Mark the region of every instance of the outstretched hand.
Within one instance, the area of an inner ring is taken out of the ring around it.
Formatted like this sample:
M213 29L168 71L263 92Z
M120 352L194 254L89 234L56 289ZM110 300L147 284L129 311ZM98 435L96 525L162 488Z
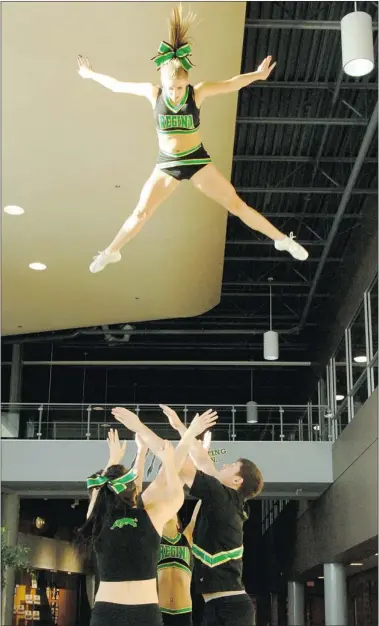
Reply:
M214 426L218 418L217 412L210 409L200 415L198 413L193 419L188 429L194 437L196 437L213 426Z
M112 409L112 414L116 420L123 424L125 427L134 432L138 432L138 427L141 423L137 415L131 411L123 407L116 407Z
M108 433L107 440L109 451L109 465L119 465L121 462L125 454L127 444L126 441L120 442L118 432L116 429L110 429Z
M259 79L262 80L266 80L269 76L275 67L277 62L271 63L272 59L272 56L267 56L262 62L259 66L257 70L257 74L259 74Z
M175 430L179 430L182 425L182 423L179 417L175 411L171 408L169 406L163 405L159 405L162 410L164 414L168 419L170 424Z
M88 58L84 57L81 55L77 56L78 70L79 75L83 78L91 78L93 72L89 61Z

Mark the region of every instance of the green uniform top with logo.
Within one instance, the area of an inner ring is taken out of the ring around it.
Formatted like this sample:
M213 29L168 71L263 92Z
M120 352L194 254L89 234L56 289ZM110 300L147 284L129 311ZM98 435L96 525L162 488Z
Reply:
M197 593L203 594L227 591L244 591L242 580L243 532L243 525L246 518L243 498L239 491L225 486L215 478L197 470L193 484L190 490L190 494L202 500L202 503L197 521L195 526L193 544L193 554L195 558L194 577Z
M200 129L200 111L196 105L194 93L194 89L192 85L188 85L184 95L180 102L176 106L161 88L159 90L154 110L154 114L157 132L160 134L189 134L194 133Z
M164 535L162 537L160 545L158 563L158 571L167 568L177 568L191 575L193 567L193 560L191 548L185 536L178 532L175 538L170 538Z
M191 577L193 566L193 560L191 548L185 536L181 533L177 533L176 537L171 538L164 535L162 536L160 545L158 563L158 572L169 568L175 568L183 571ZM177 615L191 614L192 606L185 606L178 609L160 606L162 614Z

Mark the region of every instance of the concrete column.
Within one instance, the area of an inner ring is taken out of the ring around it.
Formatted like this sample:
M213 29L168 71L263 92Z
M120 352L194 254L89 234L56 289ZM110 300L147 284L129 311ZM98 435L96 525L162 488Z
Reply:
M9 403L16 403L20 402L21 392L22 366L22 362L21 358L22 354L22 345L15 343L17 344L13 344L12 351L12 360L11 371L10 384Z
M339 563L328 563L324 565L324 591L325 613L325 626L348 626L347 607L347 599L346 578L345 569L343 565Z
M278 599L278 595L275 593L271 593L270 595L271 615L271 619L270 626L278 626L279 622L279 614Z
M11 405L6 413L3 413L1 427L1 435L4 439L6 437L17 438L19 435L20 409L18 405L21 399L22 360L22 346L19 344L13 344L12 353L12 359L9 394L9 401Z
M305 622L304 611L304 586L302 583L295 581L288 581L287 587L288 591L288 626L304 626Z
M19 524L19 510L20 502L18 494L2 494L2 509L1 513L2 521L2 526L7 527L7 537L8 545L13 546L17 545ZM5 586L3 590L2 603L2 626L11 626L13 619L13 607L15 583L15 570L8 568L5 575Z

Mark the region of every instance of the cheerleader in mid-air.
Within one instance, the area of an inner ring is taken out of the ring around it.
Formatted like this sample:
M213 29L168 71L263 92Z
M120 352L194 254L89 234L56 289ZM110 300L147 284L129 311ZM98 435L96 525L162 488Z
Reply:
M303 261L308 257L307 251L294 239L293 234L286 236L257 211L239 198L230 182L219 172L202 144L200 132L200 109L206 98L237 91L259 80L267 80L275 66L270 55L262 61L257 71L236 76L227 80L215 82L201 82L193 86L189 81L189 72L192 66L191 51L187 36L189 26L194 18L193 13L183 17L181 7L173 9L170 20L169 41L161 43L154 61L160 73L161 87L145 82L138 83L122 82L114 78L94 72L85 56L78 56L79 73L82 78L92 79L114 92L142 96L148 99L152 105L159 142L159 152L157 162L150 177L144 185L137 205L109 246L96 256L90 266L91 273L99 273L110 263L121 261L120 249L136 235L156 210L183 180L190 180L197 189L238 217L250 228L263 234L273 240L276 250L289 252L295 259Z

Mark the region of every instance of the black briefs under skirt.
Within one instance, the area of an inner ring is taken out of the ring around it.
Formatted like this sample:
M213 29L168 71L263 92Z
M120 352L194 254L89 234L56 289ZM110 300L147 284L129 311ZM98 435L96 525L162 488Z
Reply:
M200 170L211 162L211 158L201 143L199 146L187 151L174 154L172 153L168 153L160 149L158 154L157 165L159 169L177 180L188 180Z

